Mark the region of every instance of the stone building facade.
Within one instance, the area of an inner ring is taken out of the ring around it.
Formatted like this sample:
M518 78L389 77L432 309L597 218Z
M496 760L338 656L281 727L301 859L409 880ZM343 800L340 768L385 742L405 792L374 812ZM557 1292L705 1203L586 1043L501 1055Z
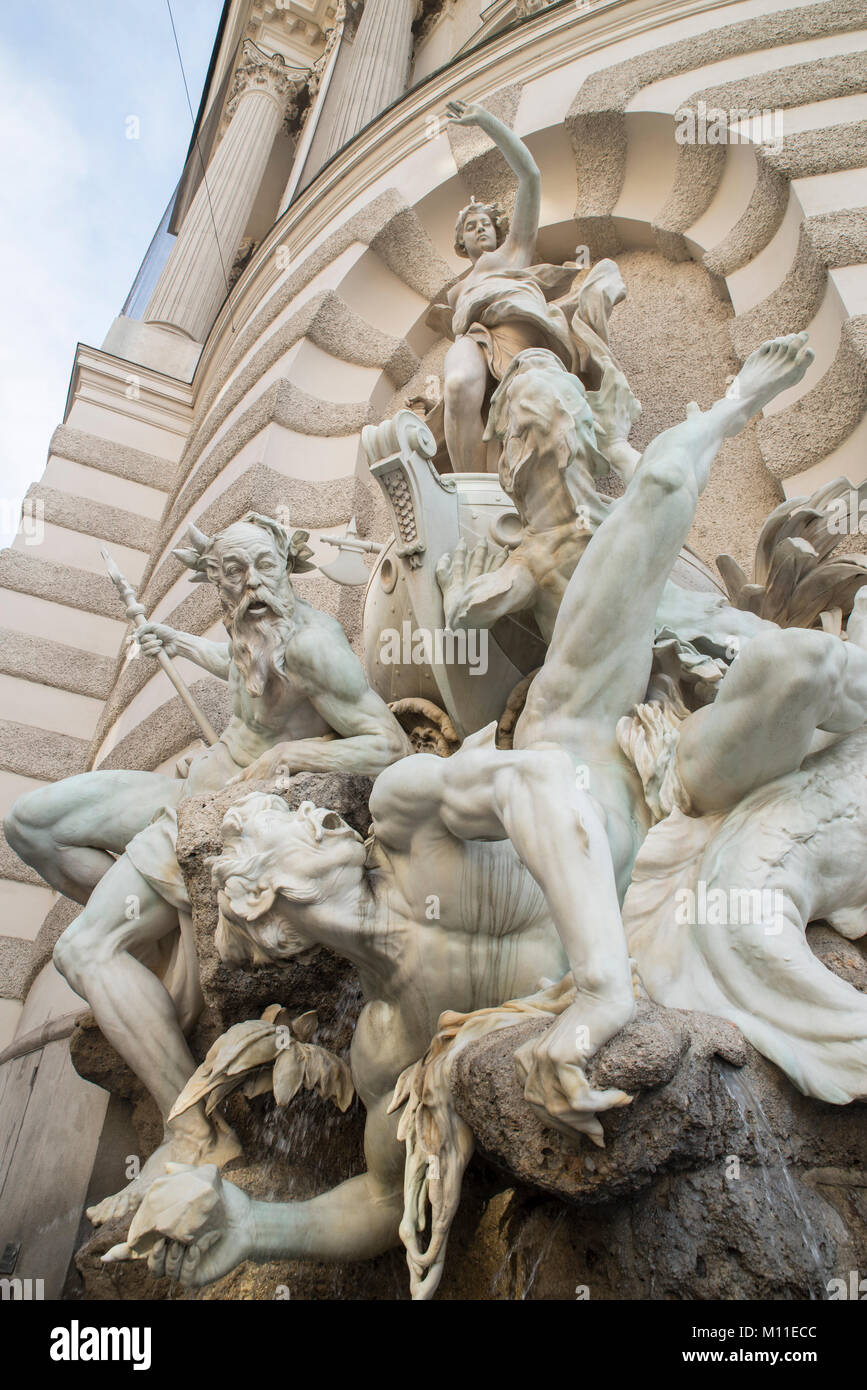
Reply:
M690 399L707 406L751 349L768 336L810 329L817 367L728 448L700 509L691 544L708 564L723 550L748 566L761 520L782 496L804 496L832 477L867 480L867 20L860 0L340 0L226 0L193 141L170 211L125 306L100 347L77 346L66 411L49 443L45 472L28 497L41 529L25 528L0 558L0 815L24 790L97 767L172 771L198 732L162 670L137 655L99 551L106 545L141 595L149 616L200 635L221 635L216 597L208 585L192 588L171 552L191 520L210 533L248 511L283 509L310 532L317 560L334 558L321 535L338 533L355 515L362 536L384 540L385 516L362 462L359 435L438 380L447 343L425 323L429 306L463 267L452 249L455 213L472 195L510 202L510 173L478 131L447 126L445 103L456 96L481 101L517 131L532 150L544 179L540 252L548 262L573 258L577 244L619 259L630 295L614 316L614 344L644 410L631 438L638 447L681 416ZM114 1124L106 1092L77 1077L66 1042L81 1004L52 967L52 946L78 909L45 886L1 840L0 857L0 1244L22 1242L17 1272L61 1289L87 1195ZM320 573L298 581L302 594L338 616L357 643L362 590L339 588ZM215 725L226 717L223 686L182 661L178 668ZM728 139L712 139L718 112L727 113Z

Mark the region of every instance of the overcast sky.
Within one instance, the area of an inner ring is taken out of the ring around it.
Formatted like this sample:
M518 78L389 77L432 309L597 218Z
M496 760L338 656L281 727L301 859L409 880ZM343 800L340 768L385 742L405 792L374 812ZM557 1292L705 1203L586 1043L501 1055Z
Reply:
M24 492L43 472L51 432L61 422L76 342L100 346L130 287L179 176L191 135L191 121L165 0L40 0L39 4L4 5L0 17L0 84L4 105L0 150L0 263L2 267L0 354L0 546L12 540ZM220 0L171 0L194 112L198 106L222 6ZM139 139L128 139L131 115L138 118Z

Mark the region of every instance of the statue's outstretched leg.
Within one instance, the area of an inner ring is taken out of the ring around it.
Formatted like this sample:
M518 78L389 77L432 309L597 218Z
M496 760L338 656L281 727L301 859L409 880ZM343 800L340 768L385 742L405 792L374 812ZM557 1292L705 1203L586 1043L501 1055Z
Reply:
M570 580L559 612L545 664L530 688L525 709L515 729L515 748L554 744L569 747L577 735L584 743L587 757L594 737L612 742L616 721L645 698L651 664L656 612L667 579L693 524L698 498L707 483L711 465L725 439L735 436L765 404L801 379L813 358L804 333L767 342L748 357L728 395L703 413L693 405L686 420L663 433L648 446L622 500L596 532Z
M615 735L617 721L645 697L650 672L657 605L672 567L686 539L713 460L726 437L736 434L757 410L803 375L812 357L803 334L766 344L748 358L731 394L704 413L693 407L686 421L661 435L649 446L621 502L595 534L567 586L544 666L532 685L515 733L514 748L539 758L545 750L560 748L576 761L595 759L589 790L603 814L596 819L575 805L586 843L573 833L573 848L558 847L561 863L574 859L583 874L591 863L601 884L605 865L613 889L612 856L621 879L629 872L638 842L629 823L635 816ZM571 1108L565 1078L631 1016L630 977L618 905L576 886L571 914L575 946L569 952L576 984L576 1001L545 1034L522 1047L516 1057L525 1077L525 1094L559 1120L568 1122ZM554 818L540 805L538 814L554 849ZM564 782L550 802L568 807L574 798ZM605 958L602 970L593 965L600 956ZM599 903L604 901L608 910L600 918ZM605 822L595 835L594 819Z
M165 1121L173 1103L196 1067L184 1038L173 1003L162 983L134 954L178 929L177 911L157 894L123 854L96 885L83 912L59 939L54 951L55 964L74 990L86 999L102 1032L151 1093ZM88 1212L95 1225L134 1210L151 1180L165 1171L165 1161L222 1163L241 1152L233 1138L215 1129L200 1110L193 1110L173 1121L165 1139L128 1188Z
M135 835L147 825L162 807L176 804L184 790L185 782L153 773L129 771L98 771L77 775L28 793L16 801L3 823L6 836L14 851L43 877L48 884L77 903L86 904L93 889Z
M444 421L447 447L454 472L486 472L486 448L483 441L484 427L482 412L488 377L487 365L483 352L471 337L462 336L449 348L444 365Z

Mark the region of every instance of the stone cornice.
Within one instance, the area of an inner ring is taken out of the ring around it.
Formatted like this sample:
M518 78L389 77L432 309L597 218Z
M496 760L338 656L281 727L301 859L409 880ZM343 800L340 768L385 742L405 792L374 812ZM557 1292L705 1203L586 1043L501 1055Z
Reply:
M538 13L552 4L555 0L515 0L515 12L517 18L526 18Z
M341 17L339 11L345 8L345 0L336 0L336 4L323 0L312 3L307 0L303 4L287 3L276 3L272 0L253 0L245 32L245 37L263 43L267 34L283 34L290 37L300 32L304 37L304 43L313 48L327 40L328 35ZM332 9L338 12L332 16Z
M107 406L116 412L158 427L186 439L192 419L192 389L189 385L146 366L116 357L100 349L77 343L64 415L65 423L76 398Z

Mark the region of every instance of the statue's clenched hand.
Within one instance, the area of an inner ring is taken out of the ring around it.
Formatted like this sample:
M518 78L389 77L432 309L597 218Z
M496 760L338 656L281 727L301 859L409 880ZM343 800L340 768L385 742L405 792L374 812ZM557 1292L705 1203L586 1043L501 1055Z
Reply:
M169 658L178 655L177 634L176 630L165 624L148 622L141 627L135 630L134 635L143 654L156 659L159 655L160 651L164 651Z
M231 781L235 782L269 780L276 778L289 778L293 772L288 753L296 746L288 743L279 743L261 755Z
M255 1229L252 1200L243 1191L223 1179L215 1165L193 1165L167 1163L167 1176L154 1181L132 1222L126 1242L113 1247L101 1258L107 1263L147 1258L149 1270L157 1277L167 1277L193 1287L203 1286L225 1275L255 1251Z
M600 1146L604 1146L604 1133L595 1112L631 1103L632 1097L618 1089L595 1090L589 1083L583 1066L612 1031L603 1024L598 1043L594 1041L587 1023L588 1011L583 1001L578 1001L562 1013L553 1025L542 1034L522 1045L515 1053L515 1067L524 1086L524 1097L544 1122L567 1134L583 1133Z
M469 551L465 540L461 540L453 553L447 553L441 557L436 568L436 577L443 595L444 611L447 629L454 629L464 615L464 610L472 592L471 586L484 575L494 572L502 567L508 557L507 550L491 549L486 537Z

